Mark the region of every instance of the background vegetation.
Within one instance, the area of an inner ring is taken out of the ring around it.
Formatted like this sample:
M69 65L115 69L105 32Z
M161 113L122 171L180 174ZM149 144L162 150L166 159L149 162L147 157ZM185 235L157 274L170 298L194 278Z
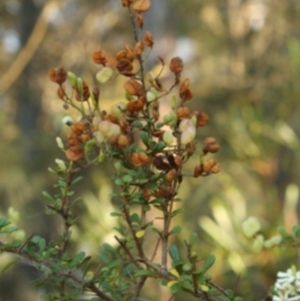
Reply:
M153 0L152 9L148 12L145 27L152 31L156 41L155 50L148 59L155 72L157 54L169 60L174 55L180 55L186 64L185 73L190 78L195 96L192 105L210 114L210 124L199 141L207 134L215 136L222 147L217 156L223 171L216 176L186 181L181 191L185 210L178 221L184 226L183 237L195 229L202 239L199 248L205 257L210 252L219 259L212 272L221 285L233 287L238 283L237 290L249 301L266 298L268 287L274 283L276 272L298 262L298 255L292 251L274 250L253 255L247 240L242 237L240 224L248 215L256 215L262 220L265 236L271 236L280 224L289 229L298 222L299 198L299 175L300 87L299 83L300 67L300 4L298 0L239 0L167 1ZM22 222L28 233L34 232L47 238L57 235L58 221L44 215L44 201L40 191L51 190L54 180L46 171L55 158L61 156L54 142L57 135L64 137L65 129L61 122L64 112L55 94L55 87L47 78L48 69L60 65L91 82L97 70L91 59L92 52L99 47L113 53L132 37L129 20L117 0L70 0L66 1L2 0L0 4L0 107L1 140L0 177L1 210L5 213L10 205L20 210L23 216ZM109 216L112 206L108 196L114 189L107 175L109 170L92 169L80 186L79 194L85 199L79 210L84 219L76 230L77 237L73 247L97 255L97 249L103 241L112 241L114 221ZM31 282L37 275L25 266L17 266L0 277L0 300L30 300L38 298ZM123 99L121 86L117 79L102 90L103 107ZM164 290L156 294L149 297L164 300ZM84 233L92 223L94 232ZM5 266L6 258L1 257L0 265ZM167 71L163 80L170 80Z

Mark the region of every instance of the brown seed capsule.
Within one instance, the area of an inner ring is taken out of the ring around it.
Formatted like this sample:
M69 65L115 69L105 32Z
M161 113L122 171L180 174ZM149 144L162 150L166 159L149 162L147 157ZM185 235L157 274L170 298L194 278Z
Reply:
M132 8L137 12L145 12L150 8L151 4L150 0L138 0L133 4Z
M176 73L174 74L178 74L182 72L183 68L183 62L181 58L179 57L174 57L173 59L172 57L169 67L171 72Z
M63 100L65 99L65 93L63 88L61 87L63 86L59 86L57 90L57 94L60 99Z
M182 167L183 161L181 156L176 156L174 157L174 161L176 165L176 166L181 167Z
M135 52L138 56L142 56L144 48L144 45L143 41L138 41L135 46Z
M143 188L142 193L143 197L147 200L149 200L151 196L151 191L147 188Z
M203 152L204 154L209 153L214 153L218 152L218 151L220 147L218 143L214 137L206 137L204 141Z
M83 150L78 146L73 146L75 147L70 147L66 152L66 156L68 160L72 161L76 161L82 158L84 154Z
M176 179L177 175L177 173L176 169L171 169L166 175L166 181L168 182L172 182Z
M64 83L65 82L67 78L67 74L65 70L62 68L54 68L50 70L49 71L48 73L50 80L60 85Z
M191 113L189 108L187 107L179 107L177 111L177 116L179 120L181 120L185 118L190 118Z
M219 164L213 159L209 159L203 163L203 172L208 173L210 173L213 168L216 164Z
M129 140L127 136L122 134L120 134L117 141L117 146L120 148L127 148L125 147L129 146Z
M202 164L200 165L195 166L193 176L196 178L200 176L203 172L203 166Z
M107 59L104 51L102 50L98 50L94 52L92 57L94 62L97 64L103 65L105 66L107 62Z
M127 76L132 76L133 74L132 69L133 71L133 66L130 60L126 58L123 58L117 62L117 66L116 66L120 74Z
M130 6L131 3L133 3L133 0L121 0L122 5L123 7L127 7Z
M138 82L136 80L130 79L124 84L125 91L132 95L142 96L144 93L144 89L142 85Z
M146 31L144 35L145 45L151 48L152 48L152 47L154 43L152 35L150 31Z
M189 85L190 83L188 78L184 80L180 86L179 93L181 99L185 101L186 101L190 100L193 96L193 94L189 87Z
M199 127L204 126L208 123L209 119L208 115L202 111L195 111L194 110L193 115L196 116L197 120L197 126Z
M212 167L211 172L212 173L216 174L217 173L220 171L220 165L221 164L217 163Z
M159 191L155 192L155 196L158 197L162 197L168 200L172 198L171 188L170 186L162 185L161 185L158 190Z

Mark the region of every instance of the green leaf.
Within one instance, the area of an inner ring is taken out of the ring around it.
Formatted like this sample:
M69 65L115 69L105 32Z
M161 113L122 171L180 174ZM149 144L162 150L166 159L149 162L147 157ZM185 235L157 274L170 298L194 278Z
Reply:
M42 193L44 197L45 197L53 202L56 200L48 193L49 192L43 191Z
M112 254L115 253L115 248L110 245L111 244L105 243L103 245L104 250L108 251L107 252Z
M192 264L188 262L189 263L185 263L183 266L183 271L185 271L186 272L191 270L192 268Z
M143 131L140 132L141 138L141 139L146 146L148 146L149 142L151 139L149 138L149 134L147 132Z
M155 204L164 205L166 202L165 198L157 198L155 199L150 202L151 204Z
M183 208L179 208L173 211L171 216L172 218L179 214L183 211Z
M7 248L19 248L22 244L24 242L20 241L22 240L16 239L11 242L5 245Z
M114 179L116 180L114 181L117 186L122 186L123 185L123 181L119 178L116 178L118 179Z
M45 248L46 244L46 242L44 238L37 236L36 236L32 239L34 240L35 238L35 241L39 248L41 252L43 252Z
M193 284L189 281L184 281L182 284L182 288L192 291L194 290L194 288Z
M133 180L133 178L129 175L124 175L122 178L122 180L123 182L128 184L132 182Z
M161 151L166 147L166 143L164 141L160 141L156 144L155 149L155 151Z
M140 225L141 221L139 215L135 213L131 215L130 218L131 222L137 225Z
M142 276L155 276L156 274L157 273L151 270L143 269L142 270L138 270L133 274L137 277Z
M84 146L84 153L87 154L92 150L95 145L95 141L96 140L92 139L88 141L87 141Z
M72 260L70 264L70 268L73 268L78 266L81 262L85 256L85 252L81 252L77 254Z
M300 236L300 225L295 225L293 228L293 232L296 237L299 238Z
M192 232L190 235L189 239L189 243L191 247L193 247L198 239L198 236L196 232Z
M114 217L122 217L122 214L118 212L111 212L110 215Z
M19 261L18 260L14 260L6 264L3 268L1 272L1 274L8 270L10 268L15 264Z
M175 282L177 283L173 283L170 287L170 289L169 287L171 293L175 294L179 292L181 288L181 286L180 282Z
M10 224L12 223L6 218L4 217L1 217L0 220L0 229Z
M134 120L131 124L132 127L137 127L135 128L143 129L144 127L143 123L137 120Z
M182 229L181 226L175 226L170 232L169 234L171 235L180 233Z
M178 249L175 245L171 245L169 248L169 253L171 257L175 263L179 263L181 260L180 255Z
M213 265L215 261L215 257L214 255L210 255L206 260L203 267L203 271L205 272Z
M1 228L0 233L11 233L16 231L20 229L16 226L11 226L9 227L2 227L2 230Z
M83 176L79 176L77 177L72 181L71 185L74 185L81 181L83 178Z

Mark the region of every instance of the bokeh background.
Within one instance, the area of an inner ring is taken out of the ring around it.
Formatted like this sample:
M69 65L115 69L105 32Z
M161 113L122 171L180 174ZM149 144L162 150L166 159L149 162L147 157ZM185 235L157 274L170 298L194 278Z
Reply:
M298 222L300 166L299 155L300 109L300 0L152 0L152 8L146 15L145 28L151 31L155 39L154 49L147 62L147 67L155 72L158 64L157 55L164 57L166 62L173 56L181 56L185 62L184 76L189 76L195 96L189 107L207 112L210 116L210 125L199 131L199 143L207 135L216 137L222 147L216 157L223 169L218 175L200 179L185 179L181 189L184 211L175 221L184 226L180 236L182 240L195 230L199 236L198 251L204 257L211 253L217 256L217 262L211 271L212 276L220 286L235 288L248 301L266 299L269 287L275 282L277 270L285 270L292 264L298 265L299 260L297 250L280 249L266 250L258 254L251 253L251 243L244 238L241 232L241 222L251 215L257 216L263 225L262 233L267 238L275 234L278 226L282 225L289 230ZM55 136L65 137L67 130L60 120L66 113L56 95L56 86L48 80L47 73L50 68L61 66L81 76L92 84L97 68L91 59L92 51L101 48L114 55L125 43L133 43L129 17L118 0L0 0L0 11L0 210L3 215L11 205L22 213L21 225L28 234L35 233L49 239L58 236L60 220L44 215L45 203L41 190L51 191L55 178L47 172L47 167L54 166L54 158L64 158L55 143ZM111 241L115 220L108 215L113 208L109 195L114 189L108 175L111 171L107 164L87 170L77 190L84 200L77 209L82 221L74 230L74 249L86 251L96 257L102 241ZM10 270L0 274L0 301L42 300L40 289L35 289L33 283L37 273L26 265L18 264ZM121 81L117 79L101 88L101 104L104 108L124 98ZM145 294L150 300L165 300L164 290L151 290ZM0 269L12 258L1 254ZM167 83L169 75L167 71L164 76ZM197 161L190 161L190 168ZM181 295L176 300L183 300Z

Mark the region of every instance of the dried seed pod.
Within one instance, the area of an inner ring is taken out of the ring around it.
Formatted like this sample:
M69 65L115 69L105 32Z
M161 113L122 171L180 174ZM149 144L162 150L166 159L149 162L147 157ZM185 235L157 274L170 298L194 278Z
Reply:
M203 149L202 149L204 154L209 153L215 153L219 151L220 147L218 143L214 137L207 137L206 139L205 137L204 144Z
M196 116L197 120L196 125L199 127L204 126L208 123L209 119L209 116L205 113L202 111L195 111L194 110L193 115Z
M154 43L154 41L152 35L150 31L146 31L144 35L144 37L145 45L151 48L152 48L152 47Z
M175 156L174 158L174 162L177 167L182 167L183 161L181 156Z
M176 74L178 74L182 72L183 68L183 62L181 58L179 57L174 57L173 59L172 57L169 67L171 72L172 72Z
M138 12L137 15L137 23L141 29L142 27L143 29L144 22L144 18L142 13Z
M185 79L181 85L179 91L180 98L185 101L186 101L190 100L193 96L193 94L189 87L189 79Z
M78 146L73 146L75 147L70 147L66 152L66 156L68 160L72 161L76 161L82 158L84 154L84 151Z
M142 193L143 197L147 200L149 200L151 196L151 191L147 188L143 188Z
M120 148L125 148L130 145L129 139L126 135L122 134L121 134L118 136L117 145Z
M66 99L65 98L65 95L64 88L61 86L59 86L57 90L57 96L62 100Z
M142 96L144 93L144 89L142 85L138 82L136 80L130 79L124 84L125 91L132 95Z
M196 178L200 176L203 172L203 165L201 164L196 166L195 165L193 176Z
M54 68L50 70L49 71L48 73L50 80L60 85L64 83L66 81L67 77L67 72L62 68Z
M102 50L96 50L98 51L94 51L92 58L95 63L98 64L103 65L105 66L108 60L107 59L104 51Z
M130 6L133 2L133 0L121 0L122 5L123 7L127 7Z
M214 167L214 166L218 164L214 159L210 159L206 160L203 164L203 172L206 173L210 173L211 171Z
M144 48L144 42L142 41L138 41L135 46L135 51L136 55L141 56L142 56Z
M171 169L171 170L167 172L166 177L166 181L168 182L172 182L176 179L177 175L177 173L176 169L172 168L174 169Z
M170 165L166 158L162 155L156 155L153 160L153 162L152 162L155 167L159 170L168 170L170 167Z
M120 73L121 74L127 76L131 76L133 75L132 70L133 70L133 66L130 60L126 58L121 58L117 63L117 68Z
M135 11L139 13L141 12L145 12L150 8L151 4L152 3L148 0L137 0L133 5L132 7Z
M179 120L185 119L186 118L190 118L191 113L189 108L187 107L179 107L177 110L177 116Z

